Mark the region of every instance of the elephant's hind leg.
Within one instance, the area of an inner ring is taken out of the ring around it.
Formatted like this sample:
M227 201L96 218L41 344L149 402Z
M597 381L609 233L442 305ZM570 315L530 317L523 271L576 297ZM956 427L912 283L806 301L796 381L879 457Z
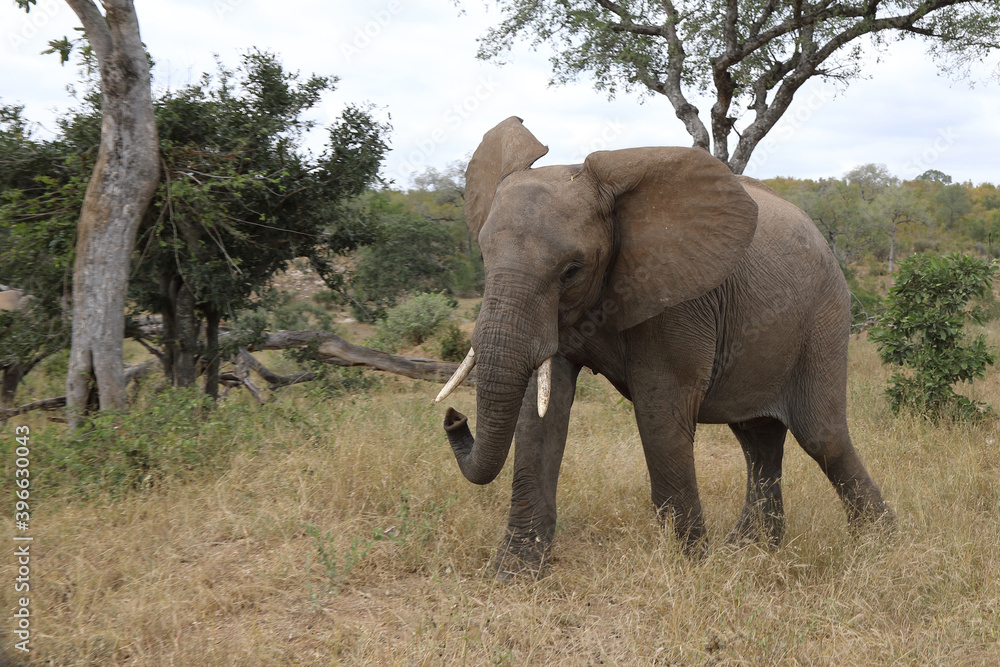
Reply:
M859 532L871 526L892 530L896 524L894 514L884 499L880 490L869 474L853 446L845 419L832 424L796 423L791 424L792 433L806 452L817 462L836 490L844 506L851 532Z
M785 529L785 518L780 484L781 480L783 448L787 432L785 425L776 419L763 418L729 425L739 441L747 462L747 483L745 504L735 526L727 538L727 543L762 542L775 546L781 542Z
M895 524L894 515L860 459L852 443L847 422L847 371L849 314L846 293L841 293L826 306L818 309L816 322L800 360L798 380L786 399L787 426L803 449L817 462L836 490L845 508L851 530L857 532L869 526L891 530Z

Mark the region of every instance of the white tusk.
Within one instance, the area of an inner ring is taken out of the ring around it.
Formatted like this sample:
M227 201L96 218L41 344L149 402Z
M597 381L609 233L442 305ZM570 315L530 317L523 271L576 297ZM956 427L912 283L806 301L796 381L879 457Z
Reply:
M435 404L441 401L445 398L459 385L465 381L475 364L474 354L474 349L470 347L470 350L465 358L456 371L436 397Z
M538 368L537 381L537 403L538 415L544 418L547 411L551 392L552 357L548 357Z

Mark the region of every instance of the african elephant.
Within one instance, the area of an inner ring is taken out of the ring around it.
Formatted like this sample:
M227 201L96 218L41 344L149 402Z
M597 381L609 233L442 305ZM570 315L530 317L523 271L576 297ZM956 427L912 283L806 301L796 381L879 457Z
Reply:
M759 181L737 175L702 149L656 147L594 152L580 165L530 168L548 150L513 116L487 132L466 169L466 217L482 251L487 282L468 357L438 400L476 366L477 436L471 434L466 417L449 407L443 425L464 477L484 485L499 475L516 434L513 489L506 537L494 565L501 571L541 568L551 547L556 520L556 488L577 376L583 366L605 376L632 403L650 476L653 506L672 525L686 552L698 554L705 550L705 527L696 482L693 447L696 423L727 423L742 447L747 463L746 501L729 540L761 540L777 545L785 528L780 482L784 439L789 429L834 484L852 526L893 526L893 514L853 448L846 420L846 374L850 316L848 287L836 259L808 216Z

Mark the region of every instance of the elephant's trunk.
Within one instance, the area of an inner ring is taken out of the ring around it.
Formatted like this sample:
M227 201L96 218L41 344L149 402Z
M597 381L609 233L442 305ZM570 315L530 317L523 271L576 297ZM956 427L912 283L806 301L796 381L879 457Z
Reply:
M508 455L527 385L543 351L537 327L529 324L538 320L527 315L530 311L511 302L524 303L524 299L512 299L510 295L501 300L486 295L473 341L477 379L477 437L473 437L465 416L450 407L446 413L444 427L462 473L471 483L488 484L500 473Z

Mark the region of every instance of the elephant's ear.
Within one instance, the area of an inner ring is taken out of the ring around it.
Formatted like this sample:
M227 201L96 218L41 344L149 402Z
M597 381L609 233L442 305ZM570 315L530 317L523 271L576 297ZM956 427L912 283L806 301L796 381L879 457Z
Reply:
M473 238L477 238L490 210L498 183L512 173L527 169L538 159L548 153L548 148L540 143L522 124L522 120L515 116L503 121L485 134L481 143L474 153L466 170L465 209L466 219Z
M757 221L757 206L727 166L704 150L691 148L639 148L594 153L587 157L584 167L599 182L599 189L612 209L618 252L610 271L604 303L609 321L619 330L631 327L659 313L665 308L702 295L722 283L732 272L754 237Z

